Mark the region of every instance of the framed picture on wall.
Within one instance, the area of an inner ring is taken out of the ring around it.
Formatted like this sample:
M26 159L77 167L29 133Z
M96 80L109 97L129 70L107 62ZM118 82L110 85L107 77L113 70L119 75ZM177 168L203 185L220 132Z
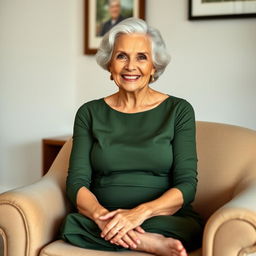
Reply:
M243 18L256 17L256 0L189 0L189 20L203 19L207 19L228 18Z
M135 17L145 19L145 0L84 0L85 2L85 54L95 54L102 38L110 29L121 21L127 18L131 17Z

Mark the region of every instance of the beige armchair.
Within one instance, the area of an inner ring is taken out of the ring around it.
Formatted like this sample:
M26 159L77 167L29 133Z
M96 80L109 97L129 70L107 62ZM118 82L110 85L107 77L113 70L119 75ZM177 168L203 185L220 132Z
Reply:
M235 126L205 122L197 122L197 146L199 162L199 181L197 195L194 204L196 210L200 212L206 223L204 233L202 250L191 253L190 256L243 256L256 251L256 131ZM119 255L115 252L107 252L88 250L72 246L62 241L57 240L58 230L61 222L69 210L68 203L65 198L65 182L69 157L72 141L69 140L59 154L47 174L40 180L32 185L4 193L0 195L0 234L3 238L4 256L100 256L109 256ZM121 255L150 255L145 253L125 252Z

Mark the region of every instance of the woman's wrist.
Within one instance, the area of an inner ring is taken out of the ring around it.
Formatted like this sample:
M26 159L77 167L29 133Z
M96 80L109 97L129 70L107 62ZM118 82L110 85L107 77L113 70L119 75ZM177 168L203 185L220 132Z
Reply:
M152 217L152 210L148 204L149 203L145 203L143 204L142 204L136 207L135 210L137 210L139 214L143 217L144 220L148 219Z
M98 222L96 221L99 220L99 217L108 213L109 211L103 207L97 207L99 208L95 210L92 215L92 218L94 222Z

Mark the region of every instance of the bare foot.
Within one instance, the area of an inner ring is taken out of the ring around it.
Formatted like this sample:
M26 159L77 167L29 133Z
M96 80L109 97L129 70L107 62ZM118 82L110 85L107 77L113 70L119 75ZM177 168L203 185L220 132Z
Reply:
M150 233L146 233L142 234L137 233L138 236L141 242L141 244L137 246L137 248L133 250L135 250L142 251L152 253L156 255L163 256L187 256L187 253L184 247L180 241L172 238L167 238L159 234Z

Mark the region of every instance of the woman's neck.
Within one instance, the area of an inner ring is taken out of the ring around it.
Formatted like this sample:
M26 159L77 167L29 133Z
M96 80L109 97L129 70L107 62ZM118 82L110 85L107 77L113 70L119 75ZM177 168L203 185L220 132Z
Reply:
M148 110L154 107L160 103L163 99L163 94L160 93L154 90L149 87L145 88L142 89L144 90L133 92L128 92L121 89L115 94L109 97L106 101L111 107L119 111L127 113L134 113L143 111Z

